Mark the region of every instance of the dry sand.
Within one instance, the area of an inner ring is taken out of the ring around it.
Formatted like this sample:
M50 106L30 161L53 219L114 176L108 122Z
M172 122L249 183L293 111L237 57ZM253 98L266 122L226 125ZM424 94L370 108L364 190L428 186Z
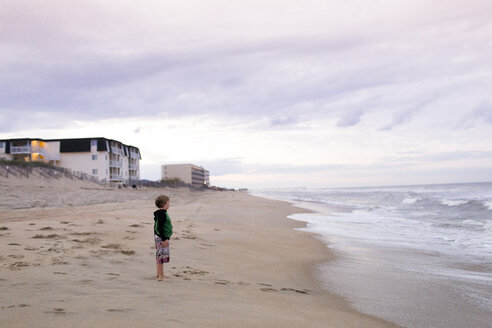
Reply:
M305 212L286 203L254 197L242 192L193 192L186 189L113 189L67 179L49 180L33 177L26 179L0 178L0 327L148 327L155 325L170 327L396 327L391 323L354 311L340 298L321 289L313 272L316 265L329 260L332 255L326 247L311 234L295 230L304 224L285 218L293 212ZM175 232L171 240L171 262L163 267L171 280L159 283L155 278L153 234L153 200L160 192L171 196L170 214Z

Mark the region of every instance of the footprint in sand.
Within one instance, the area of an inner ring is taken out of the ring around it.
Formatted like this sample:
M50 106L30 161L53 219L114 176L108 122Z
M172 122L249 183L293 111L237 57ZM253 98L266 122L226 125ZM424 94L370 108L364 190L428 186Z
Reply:
M41 235L39 234L32 237L34 239L63 239L64 237L57 234Z
M215 284L224 285L229 285L231 282L227 280L218 280L214 282Z
M120 244L114 243L110 243L112 244L109 244L101 246L103 248L116 249L120 249L122 245Z
M0 231L5 231L10 229L7 227L0 227Z
M68 262L67 262L60 258L53 258L52 261L52 265L67 265L70 263Z
M139 224L133 224L128 227L137 228L144 228L144 226Z
M130 311L130 309L108 309L105 311L112 312L121 312L126 313Z
M11 270L19 270L24 267L27 267L31 264L24 262L22 262L18 261L20 262L15 262L11 264L9 265L11 266L9 266Z
M87 244L94 245L99 244L102 240L96 237L92 237L94 238L87 238L82 240L76 239L71 240L74 242Z
M80 236L86 236L96 234L98 233L90 232L74 232L76 233L71 233L71 235Z
M188 239L197 239L197 237L195 235L191 234L183 234L182 233L181 238Z
M203 276L209 274L209 272L197 269L187 266L187 267L179 272L172 274L177 277L181 277L185 280L191 280L191 278L189 276L189 275L194 276Z
M16 305L9 306L6 308L13 308L17 307L21 308L26 307L30 307L30 305L24 304L20 304Z
M21 244L17 243L10 243L7 245L14 246L21 246Z
M131 256L129 255L134 255L135 253L135 251L131 250L121 250L120 253L124 255Z
M309 290L303 289L286 288L285 288L282 288L279 290L284 291L294 292L298 293L303 294L308 294L309 292Z
M277 292L277 290L273 288L266 287L264 288L260 288L260 290L267 292Z
M66 313L65 309L61 308L55 308L51 311L46 311L45 313L57 314L58 315L66 314L67 312Z
M50 230L55 230L51 227L47 226L47 227L40 228L39 230L45 231Z

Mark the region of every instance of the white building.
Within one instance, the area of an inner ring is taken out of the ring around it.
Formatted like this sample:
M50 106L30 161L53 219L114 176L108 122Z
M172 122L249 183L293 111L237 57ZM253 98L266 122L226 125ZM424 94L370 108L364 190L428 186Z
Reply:
M162 180L175 179L177 178L187 184L195 186L204 186L202 185L210 186L209 171L204 169L205 168L192 164L166 164L161 166L161 176Z
M139 180L140 176L139 162L141 158L139 149L137 147L126 145L118 141L104 138L55 139L48 140L40 139L25 138L23 139L6 139L0 140L0 159L8 160L39 161L81 172L94 176L101 180L105 181L130 184Z

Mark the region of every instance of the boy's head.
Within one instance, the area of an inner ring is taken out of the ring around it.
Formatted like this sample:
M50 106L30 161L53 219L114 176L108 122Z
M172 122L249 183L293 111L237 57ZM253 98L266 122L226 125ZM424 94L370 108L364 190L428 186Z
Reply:
M155 203L156 207L160 208L164 208L169 202L169 197L165 195L160 195L155 199Z

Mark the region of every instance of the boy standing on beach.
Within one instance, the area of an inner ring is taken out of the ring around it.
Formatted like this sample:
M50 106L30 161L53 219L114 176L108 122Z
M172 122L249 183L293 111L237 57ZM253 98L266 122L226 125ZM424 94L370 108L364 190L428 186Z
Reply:
M169 240L173 232L173 227L167 211L170 205L170 200L168 196L160 195L155 200L155 204L158 209L154 213L154 237L156 249L156 262L157 274L156 278L160 281L170 278L164 274L164 263L168 263L170 259L169 244Z

